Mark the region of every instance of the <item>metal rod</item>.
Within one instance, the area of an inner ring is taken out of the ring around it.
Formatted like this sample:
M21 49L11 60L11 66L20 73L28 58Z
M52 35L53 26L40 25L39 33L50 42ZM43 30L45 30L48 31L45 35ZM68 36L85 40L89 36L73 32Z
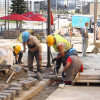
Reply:
M6 0L5 1L5 17L6 15ZM5 31L6 29L6 19L5 21Z
M97 21L97 10L98 4L98 0L94 0L94 43L96 43L96 33Z
M47 30L48 28L47 32L47 35L50 35L51 31L51 0L48 0L48 25L47 23L48 27ZM47 67L50 68L51 67L50 60L50 47L48 45L47 50Z
M8 1L8 31L9 29L9 0Z

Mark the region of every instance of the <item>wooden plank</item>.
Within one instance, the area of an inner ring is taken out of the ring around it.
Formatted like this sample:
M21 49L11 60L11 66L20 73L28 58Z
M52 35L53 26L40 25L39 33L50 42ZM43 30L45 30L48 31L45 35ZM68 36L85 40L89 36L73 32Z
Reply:
M81 76L77 79L82 80L100 80L100 75L79 75Z
M78 80L76 81L74 82L76 83L100 83L100 80Z
M29 89L31 90L27 91L23 91L23 95L19 98L15 98L15 100L27 100L33 97L45 87L49 82L49 80L47 79L43 79L45 80L41 81L35 86Z
M78 72L75 78L76 82L77 81L80 75L80 72Z

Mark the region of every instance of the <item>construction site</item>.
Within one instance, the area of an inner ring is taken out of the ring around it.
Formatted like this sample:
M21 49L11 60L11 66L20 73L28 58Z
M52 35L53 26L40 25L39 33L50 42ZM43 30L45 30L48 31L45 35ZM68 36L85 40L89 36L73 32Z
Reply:
M71 15L71 19L69 21L70 14L66 15L60 14L57 16L51 9L51 0L48 0L47 4L48 6L47 14L46 18L42 13L36 13L32 11L28 11L20 14L15 12L7 15L0 12L0 100L100 100L100 58L100 27L99 23L100 23L97 12L98 10L97 8L98 0L95 0L94 4L95 4L93 15L89 15L77 14Z

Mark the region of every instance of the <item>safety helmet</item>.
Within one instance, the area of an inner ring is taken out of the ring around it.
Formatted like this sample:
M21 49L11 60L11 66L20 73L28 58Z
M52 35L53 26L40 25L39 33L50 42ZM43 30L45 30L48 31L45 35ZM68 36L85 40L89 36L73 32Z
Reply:
M29 32L26 31L22 33L22 38L23 42L29 41L28 40L29 36L30 36Z
M54 36L52 35L48 35L46 39L47 43L48 46L52 46L54 43Z
M14 49L16 55L17 54L21 51L21 46L20 45L16 45Z

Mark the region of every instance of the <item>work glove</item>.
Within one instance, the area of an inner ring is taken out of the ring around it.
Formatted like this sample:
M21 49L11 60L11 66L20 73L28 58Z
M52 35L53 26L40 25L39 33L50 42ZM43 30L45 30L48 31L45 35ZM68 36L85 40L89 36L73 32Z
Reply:
M15 64L18 64L18 61L16 59Z
M53 63L57 60L56 59L57 58L52 59L52 63Z
M66 73L62 72L62 76L64 79L65 75L65 74Z

